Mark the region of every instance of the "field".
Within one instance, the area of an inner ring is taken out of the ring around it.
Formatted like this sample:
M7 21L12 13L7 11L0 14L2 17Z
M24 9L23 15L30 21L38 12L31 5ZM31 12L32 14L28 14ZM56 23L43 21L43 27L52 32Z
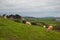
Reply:
M15 22L11 20L2 18L0 18L0 40L60 40L60 32L58 32L54 30L50 32L47 32L45 28L43 28L40 26L28 25L21 23ZM48 21L47 21L48 23L50 22ZM52 23L54 23L53 21ZM56 21L55 23L57 23Z

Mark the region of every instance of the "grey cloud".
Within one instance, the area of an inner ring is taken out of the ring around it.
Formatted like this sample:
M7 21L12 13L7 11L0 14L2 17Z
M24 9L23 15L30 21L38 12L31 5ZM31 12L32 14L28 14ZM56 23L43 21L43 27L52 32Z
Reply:
M47 13L50 13L50 16L52 12L53 14L56 13L60 13L60 0L0 0L0 10L3 10L1 11L5 10L8 11L6 10L11 11L12 10L13 11L20 12L24 13L23 12L31 13L30 12L34 14L36 12L40 14L42 14L38 12L46 13L43 15L47 15Z

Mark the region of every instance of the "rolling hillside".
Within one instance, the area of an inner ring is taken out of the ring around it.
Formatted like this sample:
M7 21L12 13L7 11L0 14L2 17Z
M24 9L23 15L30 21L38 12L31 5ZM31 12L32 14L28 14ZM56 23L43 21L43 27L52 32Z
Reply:
M7 19L0 18L0 40L60 40L60 33L55 31L50 32L46 32L46 29L43 28L39 26L31 26L33 25L30 26L22 23L18 23L11 20Z

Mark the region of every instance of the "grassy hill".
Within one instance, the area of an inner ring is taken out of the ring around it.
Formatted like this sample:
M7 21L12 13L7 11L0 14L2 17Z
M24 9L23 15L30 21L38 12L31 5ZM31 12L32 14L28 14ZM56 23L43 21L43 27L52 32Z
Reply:
M55 31L50 32L46 32L46 29L39 26L31 26L33 25L30 26L22 23L18 23L11 20L0 18L0 40L60 40L60 33Z

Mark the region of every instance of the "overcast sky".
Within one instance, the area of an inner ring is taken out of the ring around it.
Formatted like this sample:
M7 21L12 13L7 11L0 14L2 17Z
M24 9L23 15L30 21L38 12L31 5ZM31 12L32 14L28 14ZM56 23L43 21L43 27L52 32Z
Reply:
M13 13L17 14L16 13L24 16L28 16L41 17L52 16L56 17L60 17L60 0L0 0L0 14L4 13L8 14L11 13L9 14Z

